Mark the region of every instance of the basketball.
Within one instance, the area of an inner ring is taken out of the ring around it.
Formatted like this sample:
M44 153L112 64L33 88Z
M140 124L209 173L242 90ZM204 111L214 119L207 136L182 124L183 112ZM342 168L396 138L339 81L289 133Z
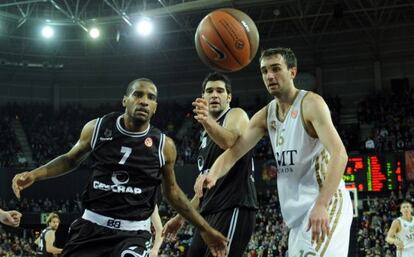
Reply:
M203 18L197 28L195 36L195 44L198 55L205 64L215 70L223 72L230 72L237 71L248 65L257 53L259 42L259 34L256 25L248 15L241 11L229 8L224 8L213 11Z

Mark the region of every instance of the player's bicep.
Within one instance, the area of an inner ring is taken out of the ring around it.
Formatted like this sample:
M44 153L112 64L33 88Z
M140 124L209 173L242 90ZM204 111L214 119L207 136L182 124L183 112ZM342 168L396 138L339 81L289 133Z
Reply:
M304 113L305 121L309 120L313 127L319 139L328 151L330 153L341 151L345 152L345 148L339 135L336 129L333 124L328 106L320 96L315 94L309 94L304 100Z
M52 231L48 231L45 235L46 246L46 250L51 249L49 248L53 247L53 246L55 239L55 235Z
M95 128L96 122L96 118L95 120L89 121L83 128L79 139L77 142L70 150L66 155L70 158L76 161L79 161L83 159L91 150L91 143L93 132Z
M233 108L227 116L225 121L224 128L225 128L233 133L239 137L248 126L249 122L249 118L245 111L243 109L239 108Z
M174 167L177 155L177 153L175 145L172 139L168 137L166 137L164 148L165 165L161 168L162 174L162 182L163 192L165 193L176 185L176 181L174 171Z
M387 237L391 237L391 238L395 237L398 232L399 232L400 228L400 222L398 220L394 220L391 225L389 230L387 234Z

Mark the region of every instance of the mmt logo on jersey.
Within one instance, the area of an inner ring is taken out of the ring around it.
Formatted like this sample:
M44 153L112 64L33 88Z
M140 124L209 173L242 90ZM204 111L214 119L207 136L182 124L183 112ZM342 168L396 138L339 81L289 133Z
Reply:
M293 169L290 167L288 166L294 166L295 164L295 158L297 154L297 150L286 150L288 151L276 152L275 157L277 163L278 169L278 173L286 173L293 172Z

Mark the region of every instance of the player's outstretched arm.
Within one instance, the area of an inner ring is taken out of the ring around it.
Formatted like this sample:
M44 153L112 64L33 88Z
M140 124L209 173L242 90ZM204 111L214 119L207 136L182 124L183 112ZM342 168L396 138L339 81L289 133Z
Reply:
M230 110L226 117L225 121L224 126L219 125L214 118L209 115L208 104L206 99L201 98L197 98L193 103L195 116L194 118L202 125L209 135L212 140L222 149L227 149L234 145L234 144L238 138L247 127L249 122L248 116L244 110L240 108L234 108Z
M190 202L177 184L174 171L174 167L177 155L175 146L173 140L167 137L164 148L164 154L166 163L162 170L163 178L162 186L164 195L168 201L177 212L200 230L200 234L214 256L224 257L227 251L226 247L227 241L225 237L219 232L212 228L196 210L192 207Z
M397 238L397 234L401 229L401 225L399 220L397 219L395 219L392 223L390 228L387 234L386 238L386 242L390 244L392 244L396 246L398 250L402 250L404 247L403 242Z
M29 172L25 172L19 173L15 175L12 181L12 186L15 196L20 199L20 192L24 189L32 185L34 182L63 175L73 170L78 167L81 162L85 159L87 155L91 150L91 141L94 128L95 128L96 120L92 120L86 124L82 130L80 137L78 141L72 148L69 152L59 156L46 164L33 170Z
M152 249L151 248L150 256L148 257L157 257L158 255L159 250L162 244L163 240L162 232L163 228L161 219L159 214L158 205L155 205L154 211L153 212L151 216L151 222L154 228L155 232L155 237Z
M309 129L308 132L314 133L319 139L329 153L331 157L328 163L327 168L328 172L324 182L321 188L315 204L309 218L308 229L312 229L312 239L318 241L323 241L329 233L329 224L328 205L333 195L337 190L345 169L348 158L344 145L332 122L329 109L324 100L318 95L310 92L303 100L303 113L304 121Z
M227 174L230 169L236 162L256 145L259 141L267 132L266 118L267 112L267 106L256 113L252 118L249 123L247 127L240 136L232 147L228 149L221 155L216 160L210 169L208 174L202 179L198 179L194 187L196 194L201 198L203 194L203 187L206 186L210 188L215 185L215 182L221 177Z

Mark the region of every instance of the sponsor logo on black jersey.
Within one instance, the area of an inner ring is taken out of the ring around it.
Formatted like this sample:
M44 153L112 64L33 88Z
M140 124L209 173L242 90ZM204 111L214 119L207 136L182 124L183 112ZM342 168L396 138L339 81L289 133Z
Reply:
M115 193L123 193L140 194L142 193L142 189L138 187L129 186L125 185L129 182L129 175L127 171L114 171L111 177L111 181L114 183L112 185L103 183L99 181L95 180L93 182L93 188L97 190L107 191L111 191Z

